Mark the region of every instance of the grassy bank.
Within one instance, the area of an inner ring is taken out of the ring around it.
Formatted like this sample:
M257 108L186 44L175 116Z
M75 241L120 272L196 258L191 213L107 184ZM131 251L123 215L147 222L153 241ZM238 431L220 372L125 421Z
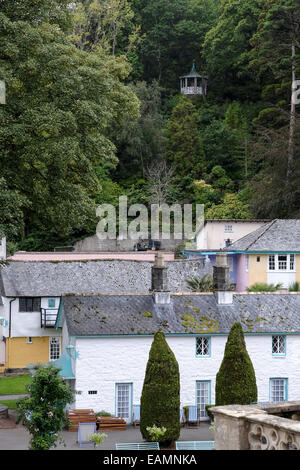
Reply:
M30 385L30 376L26 375L20 375L22 376L10 377L1 377L0 380L0 395L5 395L24 394L28 391L26 389L26 385Z

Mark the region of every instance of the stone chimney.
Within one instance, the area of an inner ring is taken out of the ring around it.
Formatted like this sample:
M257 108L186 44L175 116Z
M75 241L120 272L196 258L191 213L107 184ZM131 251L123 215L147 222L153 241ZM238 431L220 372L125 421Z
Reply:
M0 250L0 260L1 260L5 261L6 259L6 237L4 237L1 239Z
M233 300L233 293L230 286L229 267L227 264L227 252L218 252L216 255L216 263L213 269L213 285L218 305L219 304L232 304Z
M157 304L163 304L170 303L170 293L168 289L167 267L164 264L164 259L163 254L159 253L155 255L155 261L152 267L152 275L151 290L153 293L154 302Z

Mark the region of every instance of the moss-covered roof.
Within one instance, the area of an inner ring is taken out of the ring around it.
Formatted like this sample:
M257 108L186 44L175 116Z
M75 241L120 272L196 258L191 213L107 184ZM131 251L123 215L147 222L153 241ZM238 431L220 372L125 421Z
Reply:
M180 295L176 294L171 296L170 304L155 304L151 294L130 295L70 296L63 298L63 305L64 313L70 335L79 336L154 334L159 328L166 334L227 334L234 322L240 322L245 333L273 333L278 332L287 333L300 332L300 294L264 294L234 294L232 305L218 305L213 294L186 294Z

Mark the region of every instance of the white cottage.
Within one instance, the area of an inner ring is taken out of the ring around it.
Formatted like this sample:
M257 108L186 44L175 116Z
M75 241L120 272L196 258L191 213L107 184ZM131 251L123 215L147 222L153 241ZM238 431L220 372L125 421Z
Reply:
M239 321L243 326L247 348L255 369L259 401L270 401L299 400L300 380L300 295L296 293L261 293L237 294L229 290L228 271L225 253L218 255L214 273L215 293L172 293L168 291L167 269L159 259L152 269L152 291L147 293L132 293L93 295L72 295L63 297L61 311L58 318L56 328L62 328L62 340L68 367L71 387L75 390L74 408L92 408L96 411L104 410L132 422L133 404L139 404L148 357L154 333L160 328L165 334L167 341L179 362L181 393L181 406L198 405L202 421L207 419L205 405L215 403L215 381L223 356L228 334L233 323Z
M145 261L109 259L97 259L91 260L89 256L85 259L83 253L80 260L74 260L72 252L67 260L67 253L62 261L60 253L57 258L50 261L31 260L27 261L25 256L21 261L8 260L6 265L0 267L0 372L9 369L17 369L26 368L28 364L56 361L62 353L61 330L55 328L57 316L61 305L61 296L72 293L80 293L85 295L112 294L146 292L151 288L151 267L153 262ZM202 260L182 260L168 262L169 269L172 280L171 287L173 291L180 291L185 287L186 279L197 275L203 275L210 272L210 267L205 265ZM5 259L5 247L2 243L3 259ZM41 253L38 258L43 258ZM50 258L44 254L45 258Z

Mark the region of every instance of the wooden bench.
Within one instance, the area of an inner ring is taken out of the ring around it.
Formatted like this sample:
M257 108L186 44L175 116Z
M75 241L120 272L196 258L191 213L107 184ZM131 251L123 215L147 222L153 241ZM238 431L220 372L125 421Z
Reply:
M66 410L66 417L68 420L70 424L68 428L68 431L77 431L78 429L78 424L81 423L96 423L96 416L94 410L90 409L75 409L73 410Z
M116 443L115 446L116 450L160 450L159 443L157 442L144 442L142 443Z
M97 429L100 431L119 430L126 430L126 422L124 419L116 417L98 417L96 421L97 425Z
M176 446L176 450L210 450L214 449L215 441L177 441L175 442Z

